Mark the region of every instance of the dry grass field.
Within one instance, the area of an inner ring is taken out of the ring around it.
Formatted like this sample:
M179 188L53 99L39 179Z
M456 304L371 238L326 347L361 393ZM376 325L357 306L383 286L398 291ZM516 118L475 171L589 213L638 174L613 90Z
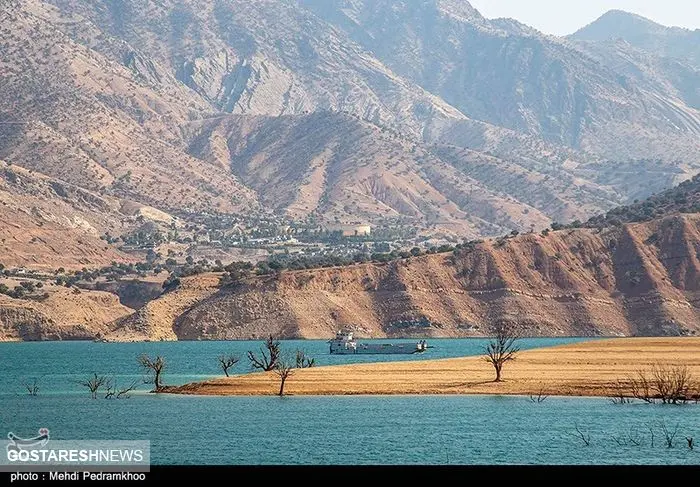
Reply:
M391 395L396 394L491 394L536 395L541 393L549 395L600 396L614 395L618 379L624 381L638 370L651 368L656 364L685 365L696 380L700 378L700 338L625 338L585 342L522 352L504 367L502 383L493 383L494 371L481 357L472 357L424 361L400 362L331 366L295 370L287 382L285 393L292 395L335 395L358 394ZM168 390L175 393L211 395L270 395L278 392L278 377L271 373L257 373L190 384Z

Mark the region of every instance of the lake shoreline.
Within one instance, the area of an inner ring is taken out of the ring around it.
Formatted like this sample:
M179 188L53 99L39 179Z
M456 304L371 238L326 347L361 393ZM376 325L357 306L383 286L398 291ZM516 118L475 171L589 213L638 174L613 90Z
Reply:
M78 338L28 340L17 338L10 338L0 337L0 344L39 343L93 343L116 344L140 344L163 343L222 343L260 341L264 340L266 336L251 336L246 338L224 339L197 338L193 339L131 340L126 339L122 340ZM483 340L491 337L486 335L452 336L418 335L381 336L368 337L356 336L358 340L389 341L399 341L404 342L420 340L426 340L430 342L436 340ZM624 336L612 335L526 335L519 338L526 340L530 339L591 340L626 338L633 338ZM334 337L330 336L320 338L316 337L276 336L279 341L328 341Z
M595 340L524 351L519 354L516 360L505 365L502 382L493 382L493 368L480 357L449 358L420 361L386 362L326 366L295 370L288 380L285 389L286 395L336 396L481 395L536 396L584 397L611 397L620 393L620 387L639 370L648 370L656 364L687 366L695 380L700 379L700 337L673 337L669 338L622 338ZM279 389L279 379L272 373L253 373L168 387L163 393L205 396L275 396Z

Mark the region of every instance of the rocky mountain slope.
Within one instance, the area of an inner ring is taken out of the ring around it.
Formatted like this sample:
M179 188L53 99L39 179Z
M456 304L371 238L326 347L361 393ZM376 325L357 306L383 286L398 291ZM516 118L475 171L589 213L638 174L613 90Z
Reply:
M405 226L427 235L491 236L514 230L540 229L554 221L582 220L620 204L658 192L694 175L700 167L697 74L685 62L589 42L551 38L510 20L486 20L466 2L447 1L181 0L7 0L0 5L0 69L5 75L0 91L0 158L58 182L78 187L112 203L103 209L107 221L123 222L122 208L144 205L182 217L206 213L262 215L272 212L289 219L312 218L319 222L354 221ZM17 249L31 256L16 261L49 266L54 254ZM13 221L22 231L29 222ZM79 257L64 260L80 266Z
M115 233L129 227L129 217L121 213L119 200L102 196L76 186L0 161L0 247L1 263L5 266L11 266L56 269L60 267L97 267L111 263L132 261L135 257L126 255L99 238L108 231Z
M110 339L234 339L260 337L271 332L285 337L328 338L341 326L353 325L360 336L423 336L448 337L488 335L490 325L501 322L516 324L524 334L552 336L647 335L692 335L700 332L700 214L671 216L650 222L603 229L578 229L489 241L457 252L402 260L383 264L365 264L339 268L286 272L275 276L255 277L218 290L213 276L192 277L182 287L145 306L140 312L124 321Z
M641 86L613 64L602 64L566 40L544 35L513 20L486 20L466 2L450 0L413 1L376 0L302 0L302 4L345 32L394 71L440 97L469 117L537 136L552 142L601 154L616 160L644 158L650 156L668 159L670 154L660 141L672 139L677 148L689 153L697 150L697 135L700 130L700 112L659 85L652 90ZM637 144L645 136L656 139L653 152Z
M182 212L218 209L224 211L247 210L255 207L255 196L236 182L229 171L208 165L186 154L181 143L179 127L187 121L191 110L207 111L207 106L173 78L163 86L153 86L143 80L133 69L139 60L110 59L89 46L92 38L101 38L102 32L90 23L79 22L77 33L72 37L61 31L76 26L45 2L31 0L27 2L4 1L0 9L3 57L0 61L5 81L0 92L0 158L91 191L155 206L166 210Z
M574 40L597 41L623 40L633 46L661 56L675 58L686 61L696 67L700 67L700 29L690 30L677 27L666 27L638 15L618 10L611 10L592 23L584 27L569 37Z
M297 221L312 217L322 221L361 219L391 225L409 224L428 230L433 235L441 231L473 238L483 235L503 234L513 229L543 228L550 219L574 220L598 208L612 206L621 196L613 189L575 177L574 171L558 170L555 166L513 153L501 157L445 144L427 145L386 130L347 114L319 112L302 116L262 117L235 116L221 117L190 124L190 153L210 163L229 167L239 180L256 191L262 204Z

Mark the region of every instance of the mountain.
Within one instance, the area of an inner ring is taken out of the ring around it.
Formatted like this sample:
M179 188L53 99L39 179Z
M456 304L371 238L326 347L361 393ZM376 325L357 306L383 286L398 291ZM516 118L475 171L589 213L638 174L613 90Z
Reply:
M536 136L551 142L600 154L615 161L650 157L669 159L669 150L678 149L691 156L692 165L698 164L691 152L697 150L700 113L662 87L651 90L643 89L611 65L603 65L566 40L544 35L513 20L486 20L465 2L437 0L405 1L381 0L302 0L302 4L345 32L394 71L442 98L468 117ZM654 139L652 147L637 144L646 137Z
M458 234L469 238L506 233L513 229L542 228L552 217L564 221L576 219L598 208L612 206L619 196L615 191L597 184L579 180L567 170L553 172L552 165L510 152L496 150L502 157L446 144L427 145L376 126L354 116L329 112L317 112L310 115L271 117L227 116L191 124L189 153L212 164L229 167L238 180L256 191L263 205L298 221L310 219L325 221L361 219L387 225L415 225L431 234L442 232Z
M581 220L666 189L695 175L700 168L700 122L696 72L686 62L599 43L549 37L512 20L487 20L465 1L431 0L216 0L7 0L0 5L3 83L0 87L0 159L27 171L40 187L13 185L12 196L31 214L33 206L53 207L52 220L81 218L90 224L77 229L54 234L62 246L33 246L19 238L12 241L10 265L82 267L132 259L110 243L93 239L109 230L122 235L138 229L148 215L186 227L200 221L241 219L320 224L361 221L377 226L406 229L418 236L475 238L543 228L555 221ZM33 220L9 214L0 232L33 236L42 220ZM75 203L52 189L54 184L90 198L90 204ZM57 255L64 244L70 251Z
M579 30L570 36L571 39L586 41L600 41L623 40L633 46L658 55L683 60L700 69L700 29L691 30L677 27L668 27L664 26L638 15L618 10L611 10L592 23Z
M141 82L125 59L109 59L85 45L90 37L102 34L85 23L78 24L81 32L72 38L57 28L61 21L60 14L44 2L32 1L26 2L4 2L2 8L5 29L3 39L3 70L8 76L0 92L0 158L10 162L98 193L136 201L172 211L184 212L218 208L227 212L255 207L255 196L238 184L228 171L208 166L184 152L179 136L180 128L189 118L188 112L193 109L206 110L206 105L190 96L186 89L173 80L168 86L154 87ZM131 64L139 65L136 56Z
M639 88L651 93L661 90L665 91L687 106L696 110L700 109L700 29L693 31L675 27L666 27L634 14L620 11L610 11L597 20L569 37L579 49L591 56L599 63L617 71L626 80L633 80ZM682 123L697 124L696 120L685 119Z

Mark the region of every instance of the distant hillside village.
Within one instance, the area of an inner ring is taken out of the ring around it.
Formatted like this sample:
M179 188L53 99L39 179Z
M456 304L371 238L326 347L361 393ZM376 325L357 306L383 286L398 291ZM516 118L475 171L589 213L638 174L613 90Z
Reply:
M342 236L346 237L355 236L371 236L371 225L367 224L334 224L336 225L331 225L324 228L329 232L341 232Z

